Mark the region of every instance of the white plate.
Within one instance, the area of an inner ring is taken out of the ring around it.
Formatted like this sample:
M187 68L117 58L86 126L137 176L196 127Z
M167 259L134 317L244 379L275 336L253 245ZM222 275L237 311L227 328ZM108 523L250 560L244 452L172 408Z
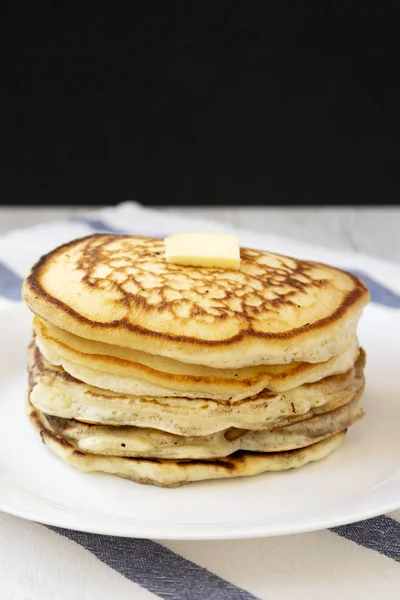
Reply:
M309 531L347 523L382 514L400 507L400 402L399 365L400 312L372 305L367 308L360 327L360 339L368 354L366 402L367 417L350 430L343 446L326 459L295 471L239 479L192 484L177 489L165 489L137 484L104 474L83 474L63 463L42 444L24 414L24 401L26 386L26 348L30 335L30 315L25 307L18 305L11 310L0 313L1 346L0 351L0 510L28 519L72 529L112 535L161 539L219 539L261 537Z

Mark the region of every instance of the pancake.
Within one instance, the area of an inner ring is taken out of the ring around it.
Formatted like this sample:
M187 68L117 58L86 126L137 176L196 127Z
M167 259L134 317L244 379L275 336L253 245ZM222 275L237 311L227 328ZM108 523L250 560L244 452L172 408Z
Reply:
M68 243L42 257L33 267L23 286L23 298L32 311L47 321L82 338L130 348L184 362L216 368L235 368L264 364L280 364L296 362L324 362L346 350L353 342L358 320L369 299L368 290L356 276L328 266L242 247L240 271L211 268L187 267L166 263L163 240L143 237L98 234Z
M149 458L131 458L99 455L82 452L76 449L61 436L53 432L46 419L45 415L28 405L28 415L33 426L40 436L45 445L66 463L84 472L103 472L112 474L144 484L150 484L165 487L177 487L191 482L198 481L256 475L261 473L282 471L301 467L311 462L321 460L335 450L343 443L346 431L338 433L305 448L278 453L262 453L239 451L226 458L205 461L197 460L173 460Z
M52 325L35 316L33 323L37 343L42 353L52 364L60 366L73 377L91 385L123 394L196 398L237 401L253 396L265 389L276 392L281 392L336 374L344 373L352 367L359 353L358 342L356 338L345 352L331 358L324 363L310 363L298 362L280 365L265 365L235 369L219 369L179 362L171 359L125 348L81 338Z
M305 418L343 406L362 393L364 382L363 370L366 356L362 350L354 367L344 374L334 376L281 393L273 393L266 390L253 397L237 402L167 397L135 396L118 394L90 386L73 378L61 368L50 364L42 355L33 341L29 354L29 370L32 390L30 400L36 408L50 415L103 425L148 427L184 436L200 436L209 435L232 427L254 430L265 430L294 423Z
M226 457L239 450L258 452L278 452L292 450L310 445L348 428L362 418L364 413L360 406L361 398L357 398L341 408L313 417L302 422L269 431L251 431L236 429L230 429L203 437L186 437L170 434L156 429L132 427L114 427L85 424L75 420L64 419L47 415L42 415L51 431L66 440L76 449L84 452L112 456L176 459L206 459Z

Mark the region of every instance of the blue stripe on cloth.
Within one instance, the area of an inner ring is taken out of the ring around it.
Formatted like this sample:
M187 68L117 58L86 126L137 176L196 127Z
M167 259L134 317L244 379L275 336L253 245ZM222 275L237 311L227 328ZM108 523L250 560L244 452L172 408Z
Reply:
M355 523L332 528L331 531L366 548L373 550L390 558L400 562L400 523L389 517L385 516L378 517Z
M370 291L371 297L372 302L385 306L398 309L400 308L400 295L391 290L385 286L379 283L373 279L365 273L357 270L351 269L350 272L361 279L366 285Z
M0 296L2 296L9 300L17 301L21 300L21 290L22 280L19 276L6 266L0 262Z
M98 219L77 218L72 220L75 222L79 222L84 224L88 226L96 232L105 233L109 233L134 235L135 234L140 235L144 235L143 233L139 233L132 228L128 230L123 229L108 225L105 221ZM151 236L157 238L166 237L167 234L161 235L162 234L151 233Z
M228 598L232 600L257 600L254 595L234 585L179 555L160 544L149 540L141 539L115 537L74 531L51 526L46 526L52 530L79 544L91 552L101 561L127 578L166 600L222 600Z
M127 230L110 226L104 221L99 219L78 218L74 218L70 221L81 223L88 226L93 230L97 232L104 233L127 234L132 233Z

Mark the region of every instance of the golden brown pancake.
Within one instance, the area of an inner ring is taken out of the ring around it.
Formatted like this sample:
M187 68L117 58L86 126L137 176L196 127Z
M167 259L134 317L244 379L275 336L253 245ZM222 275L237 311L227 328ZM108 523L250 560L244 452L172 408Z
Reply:
M356 398L347 404L339 408L287 426L267 431L247 431L233 428L204 437L189 437L179 436L151 428L129 427L117 427L93 425L74 420L45 415L46 420L52 431L68 441L75 449L85 452L110 456L116 456L173 459L206 459L226 457L239 450L258 452L279 452L297 449L311 445L348 428L362 418L365 412L360 408L361 398Z
M368 291L359 279L350 274L329 266L242 247L240 271L211 268L184 267L165 262L163 240L143 237L99 234L71 242L42 257L33 267L23 286L23 298L33 312L54 325L83 338L163 356L183 362L217 368L235 368L253 365L299 362L323 362L345 351L353 341L358 320L369 299Z
M345 373L352 368L359 354L358 340L354 338L353 344L343 353L333 357L324 363L293 363L277 365L265 365L236 369L219 369L179 362L171 359L90 340L85 340L49 324L38 317L34 317L33 323L36 336L36 342L42 353L53 365L59 365L73 377L94 386L125 394L163 397L167 396L236 401L253 396L265 389L276 392L281 392L337 374Z
M282 471L303 466L311 462L320 460L328 455L340 446L344 441L346 430L342 431L308 447L285 452L265 453L239 451L226 458L210 460L173 460L149 458L134 458L107 456L87 453L77 450L64 438L53 431L44 414L37 410L27 403L28 415L33 426L40 436L43 443L66 463L82 471L87 472L97 471L112 474L141 483L167 487L177 487L191 482L234 477L255 475L260 473Z
M236 402L166 397L133 396L114 393L87 385L73 378L61 368L50 364L41 354L37 347L32 342L29 358L29 371L32 389L31 402L38 409L50 415L104 425L149 427L184 436L205 436L233 427L242 429L265 430L287 425L309 417L339 408L359 396L363 391L365 355L362 350L354 367L344 374L334 376L281 393L273 393L266 390L251 398Z

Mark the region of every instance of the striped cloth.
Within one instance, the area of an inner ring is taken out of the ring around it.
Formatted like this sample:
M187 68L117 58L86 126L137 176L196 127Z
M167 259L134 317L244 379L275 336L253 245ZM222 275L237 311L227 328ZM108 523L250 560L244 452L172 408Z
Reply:
M153 598L207 600L228 599L337 600L354 600L358 595L364 599L400 600L400 512L320 532L266 539L212 542L161 542L94 535L31 523L0 513L0 599L65 600L72 598L104 600L118 598L143 600ZM10 233L0 238L0 310L20 300L20 284L30 265L43 253L68 240L98 231L125 232L163 236L174 232L195 230L235 232L232 227L210 222L172 217L165 213L145 209L133 203L125 203L115 208L98 211L92 218L57 222ZM342 267L362 276L371 291L372 301L393 310L400 309L400 266L373 258L313 247L269 235L240 231L241 244L323 261Z

